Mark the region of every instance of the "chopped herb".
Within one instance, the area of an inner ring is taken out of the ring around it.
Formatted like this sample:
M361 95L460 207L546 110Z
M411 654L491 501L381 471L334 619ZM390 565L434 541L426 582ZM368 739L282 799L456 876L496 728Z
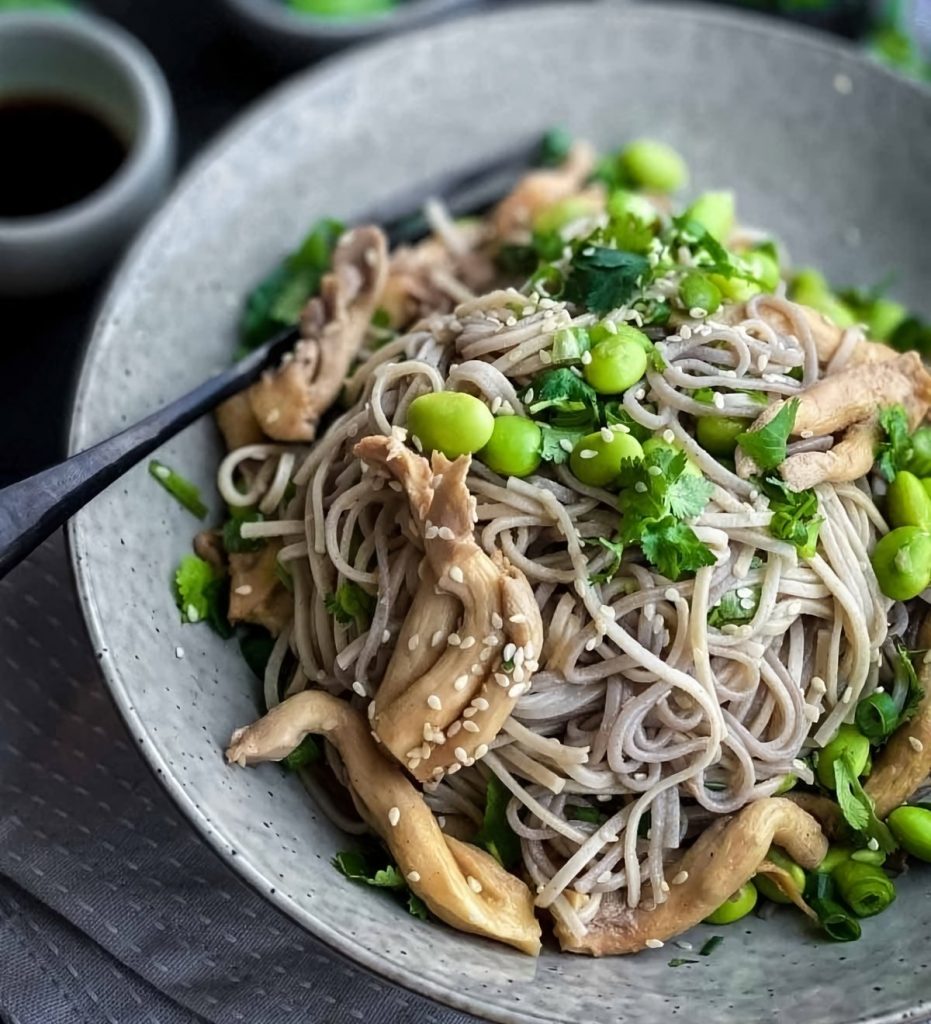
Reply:
M280 330L296 323L307 300L318 291L322 276L329 268L334 248L344 229L340 222L330 219L322 219L316 222L298 249L292 253L254 289L248 298L240 326L241 341L247 351L260 345Z
M606 426L619 425L625 426L632 436L641 443L653 437L653 431L634 420L620 402L615 399L602 404L601 410Z
M489 777L486 789L486 802L483 824L473 840L474 844L488 851L508 870L520 862L521 855L520 839L513 831L507 819L507 808L511 798L510 791L495 775Z
M322 756L322 752L318 743L312 736L307 735L296 748L289 753L280 763L289 771L294 771L320 761Z
M597 393L587 382L567 368L544 370L533 378L529 390L533 392L533 398L528 410L535 416L546 410L554 410L560 412L577 412L588 411L594 413L598 407ZM526 402L526 391L521 399Z
M719 935L713 935L703 945L699 951L699 955L704 956L709 956L724 942L724 937Z
M877 468L887 481L891 482L899 470L905 468L911 455L912 449L909 431L907 414L903 406L897 404L882 408L879 413L879 422L884 435L877 452L876 460Z
M539 423L542 434L541 460L558 465L568 461L572 450L583 436L590 431L587 427L561 427L546 423Z
M333 866L346 877L355 882L388 891L414 916L424 919L428 916L426 904L409 888L408 883L398 868L390 859L386 851L374 843L366 845L363 849L339 852L333 859Z
M585 246L575 255L563 295L565 299L590 311L600 314L606 313L623 305L630 299L638 285L646 279L650 271L650 265L645 257L638 254L600 246Z
M228 600L228 583L225 577L216 573L210 563L194 555L188 555L182 559L175 573L175 598L181 613L182 622L193 623L205 621L223 638L231 636L233 631L226 616Z
M789 489L781 479L773 474L768 474L757 483L769 499L772 516L769 529L771 534L794 545L802 558L812 558L816 552L819 534L823 518L820 514L817 494L812 489L796 492Z
M888 343L899 352L916 351L925 358L931 357L931 323L927 323L914 316L910 316L897 326L891 335Z
M699 963L699 961L694 959L680 958L673 958L668 963L668 967L675 968L685 965Z
M224 524L222 530L222 538L224 547L228 554L251 553L260 550L266 541L262 538L243 538L241 534L241 527L243 523L264 521L264 515L256 509L248 508L230 507L230 517Z
M553 338L551 353L552 360L554 365L570 364L579 362L583 353L591 349L591 342L588 331L583 328L565 328L556 332Z
M428 916L428 909L426 903L415 893L408 889L406 902L408 911L411 915L423 920L427 920Z
M354 582L348 581L341 584L334 594L327 595L324 599L324 604L327 611L341 624L349 624L354 622L362 629L366 628L369 624L376 605L376 598Z
M715 557L706 544L700 540L690 526L671 517L667 517L657 522L645 525L641 533L640 544L646 558L656 567L660 574L673 581L677 581L701 568L715 563Z
M886 853L893 852L897 847L895 840L886 825L876 816L873 801L863 788L858 778L852 755L848 750L834 761L834 774L837 802L845 820L852 830L862 834L866 839L875 839L881 849Z
M551 167L558 166L564 162L571 148L573 139L568 130L563 127L554 127L546 132L541 143L538 161L538 165Z
M241 654L251 670L260 681L264 679L265 669L274 647L275 639L264 627L252 624L248 624L240 629L239 636L239 645Z
M162 463L157 460L151 460L148 467L150 475L186 509L201 520L207 515L208 509L201 499L199 488Z
M739 596L737 590L727 591L716 606L712 608L707 617L708 625L719 629L723 626L729 624L737 624L751 621L755 615L758 607L761 589L758 585L751 588L752 596L743 598Z
M594 807L575 805L566 805L566 816L570 820L582 821L597 825L601 825L608 820L608 816Z
M374 312L371 319L371 326L380 330L391 330L391 320L390 315L386 309L379 307Z
M613 557L611 561L599 572L592 574L589 579L591 584L601 584L610 582L621 568L624 549L623 543L605 538L599 536L594 542L610 551Z
M793 430L799 405L798 399L790 399L765 426L756 430L749 430L737 435L737 442L746 454L763 470L773 469L782 463L786 457L787 441Z

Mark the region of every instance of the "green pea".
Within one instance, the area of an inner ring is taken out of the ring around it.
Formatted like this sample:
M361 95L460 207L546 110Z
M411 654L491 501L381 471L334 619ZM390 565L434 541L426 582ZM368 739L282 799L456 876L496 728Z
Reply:
M654 238L659 224L658 213L655 207L641 195L624 190L616 190L611 195L608 202L609 223L606 229L607 233L620 249L636 252L646 252Z
M492 435L486 445L478 452L478 456L489 468L503 476L526 477L535 472L541 462L542 432L538 424L530 419L513 415L505 415L495 419Z
M667 442L661 438L653 437L643 442L642 446L644 457L646 457L652 452L664 449L668 449L675 455L680 454L684 449L673 443ZM704 476L703 472L690 456L687 455L686 463L683 473L690 475L700 477Z
M795 301L807 305L829 317L836 325L842 328L853 326L856 322L856 317L849 307L832 292L823 275L812 268L804 268L795 273L790 290L790 295Z
M752 421L748 419L728 416L701 416L695 420L696 439L701 446L712 455L719 456L729 456L733 454L736 448L738 435L746 431Z
M871 339L884 341L888 340L899 325L906 319L908 314L906 308L901 304L885 298L877 297L864 309L859 311L866 325L868 334Z
M890 521L894 527L915 526L931 531L931 499L917 476L910 472L904 470L898 472L889 486L887 497L887 510Z
M607 487L614 483L619 476L622 462L627 459L639 461L643 458L643 449L638 441L630 434L618 426L609 428L613 437L609 440L599 431L584 436L576 445L570 457L570 467L574 475L584 484L599 487Z
M707 314L713 314L720 306L722 297L720 289L710 279L707 275L697 271L693 271L686 274L679 283L679 298L686 310L698 309L703 311Z
M773 292L780 283L780 271L778 262L769 252L758 249L742 253L741 259L744 265L751 274L761 282L763 290L767 292Z
M488 442L494 429L495 419L484 402L468 393L445 391L420 396L413 401L408 410L407 426L410 434L418 438L425 451L438 450L449 458L476 452Z
M637 342L647 354L653 351L654 345L643 332L629 325L608 320L604 320L597 323L588 329L589 338L592 344L618 337L622 337Z
M676 191L684 186L689 178L686 164L680 155L666 143L649 139L640 139L632 142L623 149L619 155L620 166L626 177L636 186L644 189L663 193Z
M923 861L931 862L931 810L923 807L904 805L892 810L887 819L887 823L898 843L910 854Z
M649 346L649 339L639 331L626 325L617 325L616 334L594 344L590 352L590 360L583 365L583 374L587 382L600 394L615 394L625 391L644 376L647 366L647 352L644 343Z
M771 847L767 855L767 859L788 874L800 894L805 888L806 876L805 871L797 863L776 847ZM758 874L754 879L754 883L760 894L773 902L780 904L788 904L793 902L772 879L763 874Z
M885 595L897 601L907 601L919 595L931 582L931 535L916 526L904 526L893 530L878 541L873 550L871 560L880 588Z
M735 201L733 191L709 191L701 195L686 209L685 214L687 218L698 222L716 239L724 243L732 232L735 219Z
M757 890L754 884L748 881L717 909L705 918L705 922L714 925L726 925L740 920L752 911L756 905L758 896Z
M931 427L920 427L910 437L911 451L904 467L919 477L931 477Z
M533 231L544 234L557 233L571 223L592 217L599 212L600 202L597 196L583 194L565 198L547 207L537 214L533 221Z
M854 725L841 724L835 737L817 754L816 774L821 785L830 790L835 790L834 765L837 760L846 754L851 757L853 769L858 777L864 773L870 754L870 742Z

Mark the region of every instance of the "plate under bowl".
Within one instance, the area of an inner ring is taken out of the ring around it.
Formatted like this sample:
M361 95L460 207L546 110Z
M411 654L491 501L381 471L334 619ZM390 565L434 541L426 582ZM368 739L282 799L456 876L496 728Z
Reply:
M436 172L462 165L532 131L560 122L606 146L643 133L668 139L688 157L695 188L733 186L745 221L775 228L797 261L822 265L834 280L868 284L895 270L898 297L929 314L926 261L931 228L931 97L829 41L751 17L656 3L525 8L467 20L380 45L293 80L258 105L209 148L129 255L103 303L79 384L70 445L80 450L162 404L229 361L242 296L321 213L349 215ZM410 918L388 901L341 878L328 862L345 841L311 804L299 784L272 765L249 771L225 767L220 753L233 728L254 718L258 689L235 649L204 628L180 625L169 587L171 572L198 524L158 489L140 466L75 518L71 532L80 597L108 684L141 750L194 825L236 870L313 933L349 957L403 984L499 1022L652 1022L689 1018L707 1024L854 1024L926 1019L931 1003L928 967L931 932L931 870L915 869L900 887L899 905L865 926L863 941L845 947L821 942L791 913L731 926L714 956L670 970L674 947L602 962L548 951L536 962L492 944ZM220 450L212 423L205 419L165 446L161 457L210 493Z

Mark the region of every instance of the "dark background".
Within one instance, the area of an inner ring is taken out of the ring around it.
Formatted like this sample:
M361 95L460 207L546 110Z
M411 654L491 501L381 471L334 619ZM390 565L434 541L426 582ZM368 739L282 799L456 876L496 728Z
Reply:
M0 300L0 485L32 473L64 456L72 386L103 282L74 292L35 300ZM118 21L149 48L164 71L172 91L179 123L181 168L235 112L274 84L281 72L269 66L227 28L210 0L95 0L93 11Z
M30 474L64 457L72 390L82 351L104 281L74 292L35 300L0 300L0 486ZM212 0L97 0L88 6L99 14L116 19L150 49L167 77L174 98L180 133L179 169L236 113L276 82L285 73L268 63L228 28ZM866 25L867 0L822 0L814 5L781 0L721 0L732 5L782 12L816 27L856 37Z

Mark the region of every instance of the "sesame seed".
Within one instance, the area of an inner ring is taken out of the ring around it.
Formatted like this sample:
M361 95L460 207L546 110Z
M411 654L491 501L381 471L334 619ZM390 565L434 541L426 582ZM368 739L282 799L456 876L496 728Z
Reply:
M468 760L468 755L465 749L461 746L457 746L454 750L454 755L459 762L464 763Z
M474 636L469 636L461 640L461 649L468 650L476 644L476 640Z
M447 541L451 541L455 539L454 531L450 527L444 526L439 528L438 533L440 538Z
M388 819L391 826L396 827L399 822L401 815L400 809L395 805L388 810Z
M452 566L449 570L449 576L451 580L457 583L464 583L464 575L462 569L458 566Z
M480 727L474 722L469 720L464 721L462 726L465 731L473 733L477 733L480 731Z
M662 435L662 439L668 444L674 443L675 438L675 434L671 429L667 428Z
M509 642L504 648L502 653L504 661L511 661L516 653L516 646L513 642Z
M478 709L470 706L464 709L463 714L463 718L468 719L472 717L477 713Z
M596 457L598 453L596 451L589 449L584 449L580 451L579 455L581 459L586 460L592 459Z
M847 704L851 702L853 695L853 691L849 688L845 690L845 691L841 697L841 703Z
M408 765L409 771L414 772L419 766L422 762L422 758L417 756L410 759Z
M234 589L234 593L243 596L247 596L251 594L253 590L252 586L248 584L244 584Z
M712 401L715 408L719 409L723 409L725 404L724 397L720 392L716 392L713 396Z
M698 305L689 309L689 315L695 319L704 319L708 315L706 310Z
M571 441L565 438L559 439L559 445L562 450L570 454L573 451L574 447Z
M650 938L645 941L645 947L652 949L658 949L663 948L664 942L658 939Z
M192 623L196 623L200 618L200 614L195 605L189 604L186 610L187 620Z
M469 679L469 675L463 674L456 678L453 685L456 692L460 692L468 685Z
M845 74L840 73L835 75L833 81L834 88L840 95L849 95L853 90L853 83L850 77Z
M420 873L415 870L411 870L406 876L407 880L412 883L418 883L421 879Z
M592 361L592 357L590 351L584 351L581 356L581 361L583 365L589 365Z
M175 657L178 659L183 659L185 655L184 647L180 646L176 646L175 651Z
M540 350L539 355L540 360L544 365L548 365L552 363L552 357L550 353L544 350ZM544 328L546 328L546 324L544 324Z
M489 646L483 648L479 655L480 661L484 662L488 660L495 653L494 648Z
M689 872L684 870L679 872L673 877L672 882L673 885L679 885L683 884L688 880L689 876Z
M432 540L436 538L439 534L439 528L435 526L428 526L425 530L424 536L426 540Z
M480 696L473 699L471 703L473 707L481 711L489 710L489 702L483 697Z
M447 736L451 738L458 734L462 726L462 722L456 721L449 726L447 730Z
M670 890L670 885L664 878L661 883L661 887L662 891L668 893Z
M352 684L352 688L354 692L358 695L363 697L366 696L366 689L363 683L359 680L355 680Z
M451 633L447 639L447 643L452 646L458 646L462 643L461 638L457 633Z
M525 644L523 649L525 657L529 660L533 659L535 654L535 650L534 645L530 642Z
M529 689L529 683L523 682L518 682L510 689L510 696L515 700L524 695Z
M491 616L491 623L493 628L498 629L503 628L503 619L501 615L497 612L493 612Z
M646 396L645 390L641 388L636 391L634 396L637 401L643 401Z
M914 736L909 736L908 739L909 743L913 750L920 752L925 748L921 740Z
M409 639L407 645L409 651L412 652L416 650L419 644L419 634L413 634Z
M594 651L597 646L599 646L600 641L598 637L595 636L590 638L585 642L584 649L588 652Z
M610 443L614 440L614 435L612 431L607 427L601 427L600 432L601 437L606 443Z
M515 613L514 615L510 616L508 621L514 624L522 624L527 622L527 618L525 614L521 613Z
M482 892L482 885L474 876L468 875L467 878L467 882L471 890L477 894Z
M503 688L507 688L510 684L511 681L506 674L498 672L494 674L494 678L497 684Z
M157 463L153 468L153 473L160 479L165 480L169 478L171 474L170 469L166 466Z
M439 697L435 694L431 694L427 699L428 706L432 709L438 711L442 710L442 703Z
M431 641L431 647L436 647L442 642L444 635L443 630L437 630L432 634Z
M448 775L454 774L460 770L463 766L458 762L453 762L447 767L446 771Z
M637 481L634 486L635 491L638 493L646 493L648 489L647 485L642 481Z
M871 837L866 845L868 849L874 852L879 850L879 842L875 837Z

